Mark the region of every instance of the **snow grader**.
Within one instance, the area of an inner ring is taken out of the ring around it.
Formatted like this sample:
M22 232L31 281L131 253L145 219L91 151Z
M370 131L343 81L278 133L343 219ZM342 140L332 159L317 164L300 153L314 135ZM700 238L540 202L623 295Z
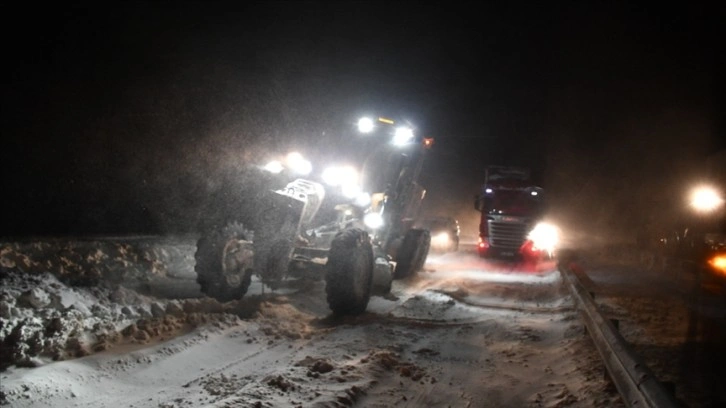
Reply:
M197 280L203 293L220 301L228 301L244 297L255 275L264 285L274 289L284 281L292 279L324 279L328 305L335 315L356 315L365 311L372 295L390 293L392 280L407 278L422 269L428 255L431 239L429 231L413 227L425 194L419 179L426 153L433 143L433 139L416 137L409 128L395 128L394 121L384 118L361 119L358 124L359 131L394 136L390 142L377 143L375 148L359 149L356 155L365 157L354 166L329 168L318 176L311 176L311 164L296 153L288 155L284 161L271 162L260 168L261 175L256 180L259 189L245 188L246 192L239 192L246 204L223 209L201 232L195 255ZM309 174L304 178L289 178L285 185L271 186L271 180L281 181L279 175L293 170Z

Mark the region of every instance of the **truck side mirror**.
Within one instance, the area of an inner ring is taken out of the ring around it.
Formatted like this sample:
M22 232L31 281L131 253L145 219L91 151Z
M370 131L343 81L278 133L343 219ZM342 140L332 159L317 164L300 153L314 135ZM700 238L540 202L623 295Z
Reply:
M474 198L474 207L477 211L481 211L481 209L482 199L480 195L475 195Z

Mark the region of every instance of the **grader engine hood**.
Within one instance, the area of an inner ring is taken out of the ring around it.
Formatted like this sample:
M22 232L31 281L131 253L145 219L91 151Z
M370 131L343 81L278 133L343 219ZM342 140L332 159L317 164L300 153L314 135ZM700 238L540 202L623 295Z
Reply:
M325 195L325 191L321 184L303 179L297 179L292 182L288 183L285 188L274 191L270 198L269 207L276 211L281 212L280 216L294 216L297 220L298 231L300 230L300 226L309 224L313 219L319 210Z
M263 231L273 232L278 231L278 233L283 225L294 225L299 231L305 205L304 201L297 200L288 196L279 194L275 191L265 196L259 220L261 224L259 229L258 227L255 234L264 233Z

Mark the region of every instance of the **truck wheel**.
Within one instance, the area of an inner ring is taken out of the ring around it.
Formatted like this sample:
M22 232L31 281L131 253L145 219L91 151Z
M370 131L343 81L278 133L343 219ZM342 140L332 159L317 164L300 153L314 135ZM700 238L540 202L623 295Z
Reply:
M402 279L410 276L422 268L428 255L431 240L429 231L421 229L410 229L406 234L400 247L397 254L396 265L394 276L395 279Z
M251 281L254 253L251 240L252 232L244 228L242 224L235 222L229 224L222 229L213 231L200 237L197 243L197 249L195 255L195 270L197 274L197 280L203 293L222 302L241 298L248 291Z
M325 268L326 291L328 304L333 313L339 315L356 315L365 311L371 295L373 276L374 260L372 246L367 232L357 228L350 228L337 233L332 242Z

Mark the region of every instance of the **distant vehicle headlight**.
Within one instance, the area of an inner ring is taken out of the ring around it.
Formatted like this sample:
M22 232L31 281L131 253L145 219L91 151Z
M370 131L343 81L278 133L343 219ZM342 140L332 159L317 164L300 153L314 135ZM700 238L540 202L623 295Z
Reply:
M696 210L700 212L710 212L721 206L724 202L723 198L720 195L714 188L707 186L702 186L693 190L691 196L691 206Z
M717 254L709 259L708 262L716 271L726 276L726 254Z
M431 241L432 245L437 246L448 246L451 238L447 232L441 232L431 237Z
M542 222L537 224L533 230L528 234L528 239L531 240L535 248L548 251L549 253L553 253L559 241L559 231L557 227L548 223Z
M378 213L369 213L364 216L364 224L368 227L372 229L377 229L383 226L384 223L382 215Z

